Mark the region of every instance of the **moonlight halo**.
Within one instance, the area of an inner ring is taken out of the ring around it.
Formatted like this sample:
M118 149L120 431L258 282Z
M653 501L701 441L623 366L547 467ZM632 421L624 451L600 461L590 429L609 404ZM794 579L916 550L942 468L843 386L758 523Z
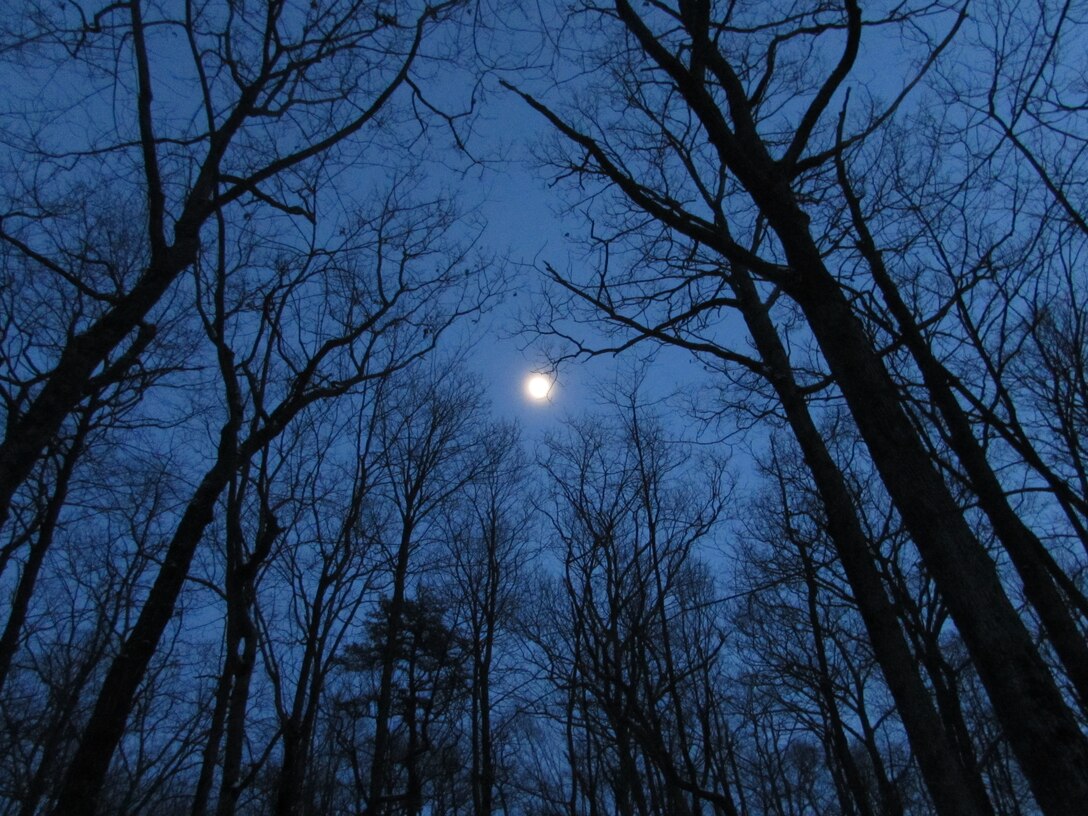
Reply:
M541 401L548 398L552 388L553 382L547 375L538 372L530 375L525 382L525 393L532 399L536 401Z

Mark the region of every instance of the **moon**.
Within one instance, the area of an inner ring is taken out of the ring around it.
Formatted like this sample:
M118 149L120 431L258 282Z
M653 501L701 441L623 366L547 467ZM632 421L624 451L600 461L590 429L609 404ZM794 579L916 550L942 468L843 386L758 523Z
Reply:
M525 389L528 396L533 400L540 401L547 399L551 391L553 383L551 379L546 375L541 373L534 373L528 377L525 383Z

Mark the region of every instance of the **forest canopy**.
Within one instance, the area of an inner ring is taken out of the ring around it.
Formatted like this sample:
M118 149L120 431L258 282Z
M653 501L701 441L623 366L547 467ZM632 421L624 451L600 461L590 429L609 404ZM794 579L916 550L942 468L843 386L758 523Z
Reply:
M1068 2L640 2L533 4L411 0L128 0L116 3L15 1L0 25L0 399L0 814L519 816L1081 815L1088 812L1088 154L1088 34L1083 7ZM547 404L557 372L615 357L634 374L602 389L600 404L534 436L491 406L494 387L473 370L504 320L540 362ZM524 160L563 224L563 255L498 246L486 224L489 190ZM665 398L678 358L701 375Z

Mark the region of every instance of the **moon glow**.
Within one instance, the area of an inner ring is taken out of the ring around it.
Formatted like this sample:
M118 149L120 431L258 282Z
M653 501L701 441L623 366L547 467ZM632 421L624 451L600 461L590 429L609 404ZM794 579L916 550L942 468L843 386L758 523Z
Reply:
M538 373L534 373L526 380L525 387L526 393L531 399L539 401L547 399L550 393L552 386L552 380L544 374Z

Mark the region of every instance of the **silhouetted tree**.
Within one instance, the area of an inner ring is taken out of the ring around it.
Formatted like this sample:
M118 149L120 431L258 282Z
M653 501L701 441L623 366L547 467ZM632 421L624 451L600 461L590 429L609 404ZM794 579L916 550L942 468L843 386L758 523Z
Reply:
M851 253L838 251L843 197L835 198L836 160L848 148L862 143L893 114L899 99L839 132L826 118L833 100L842 96L869 27L898 23L893 17L866 20L861 7L849 0L833 10L815 5L788 14L687 1L641 9L619 0L615 4L585 9L598 28L597 38L582 44L582 57L608 67L598 93L571 103L548 104L543 96L521 92L522 98L555 128L569 150L553 154L560 173L616 191L615 208L604 214L614 240L597 225L593 234L611 245L600 274L567 287L616 322L634 328L636 337L684 326L687 346L699 351L724 310L765 308L728 291L720 269L744 270L772 299L780 293L812 338L910 535L946 602L1005 732L1044 813L1076 813L1088 804L1088 744L1027 628L1005 591L995 565L970 524L908 412L872 332L853 303ZM963 15L949 14L945 40L928 44L922 58L927 67L962 23ZM636 265L620 269L623 242L635 252ZM663 270L661 275L645 275L637 262L647 262ZM799 72L778 69L796 59ZM803 51L786 44L806 43Z

